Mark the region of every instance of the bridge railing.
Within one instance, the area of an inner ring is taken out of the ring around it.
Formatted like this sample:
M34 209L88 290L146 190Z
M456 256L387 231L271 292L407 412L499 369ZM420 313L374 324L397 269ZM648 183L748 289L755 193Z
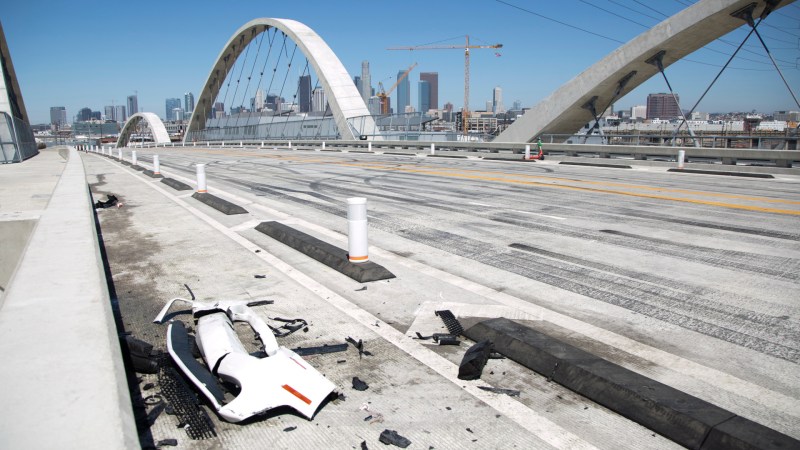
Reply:
M685 134L674 136L670 133L660 134L638 133L634 134L577 135L559 134L548 134L542 135L543 142L573 144L590 144L636 146L696 147L705 148L738 149L793 150L798 150L798 137L794 135L779 136L771 135L737 135L733 134L721 135L697 135L693 137Z
M296 140L262 141L218 141L201 141L184 144L179 142L163 145L148 143L131 144L130 147L154 148L159 147L190 147L261 148L287 150L346 151L418 155L422 154L446 157L474 157L488 159L522 159L526 145L530 145L532 153L536 152L536 144L487 142L449 142L393 141ZM800 165L800 150L788 150L686 147L638 145L568 144L551 142L547 139L543 139L543 153L548 156L587 157L591 158L647 160L656 161L676 161L679 150L684 150L688 162L720 163L726 165L744 164L763 165L773 165L777 167L790 167Z

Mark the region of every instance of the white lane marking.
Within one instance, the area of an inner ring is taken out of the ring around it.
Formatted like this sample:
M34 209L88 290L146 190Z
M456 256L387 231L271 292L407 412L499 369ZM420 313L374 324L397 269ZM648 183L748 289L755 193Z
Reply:
M433 370L451 382L504 415L539 438L556 448L587 449L597 448L518 401L501 395L496 395L478 388L488 384L482 380L465 381L457 378L458 367L454 364L418 343L343 297L268 252L189 204L159 186L141 178L137 174L123 168L126 173L144 184L153 188L217 230L322 299Z
M487 207L493 207L495 206L476 202L468 202L468 204L473 205Z
M538 216L560 220L566 220L566 218L555 216L532 212L519 210L512 210L510 211L525 214Z
M656 348L615 333L482 285L472 281L407 258L402 258L392 253L370 245L369 252L377 257L399 264L502 304L519 309L529 314L540 316L546 321L581 334L589 338L656 364L669 370L705 383L710 388L717 388L728 392L738 397L743 397L765 408L764 414L769 415L771 411L781 411L790 416L800 418L800 412L797 407L797 399L747 381L732 375ZM327 236L339 242L347 242L347 237L339 233L268 207L234 195L226 194L231 198L240 202L249 203L267 213L286 218L307 229ZM719 406L736 411L736 404L720 404ZM690 392L694 396L709 398L709 394Z

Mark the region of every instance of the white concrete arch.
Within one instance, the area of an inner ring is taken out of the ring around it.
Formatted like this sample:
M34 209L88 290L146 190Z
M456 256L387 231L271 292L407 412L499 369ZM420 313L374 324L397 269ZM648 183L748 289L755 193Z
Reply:
M117 143L117 148L127 147L131 134L135 131L140 121L145 121L150 128L155 144L169 144L171 141L165 126L161 120L155 113L143 112L137 113L128 118L121 131Z
M594 118L587 106L593 100L598 113L602 113L619 89L616 101L654 75L659 73L657 66L647 63L649 59L663 51L663 68L668 66L716 39L746 24L742 19L730 15L753 3L757 3L752 16L758 18L766 6L766 1L742 0L700 0L692 6L665 20L617 49L562 86L525 113L496 138L494 142L531 142L541 134L573 134ZM776 10L795 0L777 0Z
M275 28L286 34L298 47L308 59L325 90L332 113L342 139L351 140L359 138L348 123L348 119L370 115L366 105L347 71L336 55L318 34L304 24L290 19L258 18L248 22L238 29L224 46L211 70L193 111L184 140L189 139L190 132L204 129L206 120L221 87L239 55L256 36L271 28ZM374 134L375 126L371 119L362 134Z

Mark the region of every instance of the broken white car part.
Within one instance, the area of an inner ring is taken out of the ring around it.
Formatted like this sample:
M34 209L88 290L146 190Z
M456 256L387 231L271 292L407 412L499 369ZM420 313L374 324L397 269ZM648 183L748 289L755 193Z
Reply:
M167 303L155 319L154 323L161 323L174 301L182 301L192 305L193 316L196 321L196 342L208 367L204 367L192 356L188 333L182 321L171 321L167 333L167 347L172 358L185 374L210 401L221 417L230 422L238 422L280 406L290 406L310 420L320 405L337 387L294 352L284 347L279 346L269 326L249 308L247 302L222 301L205 303L175 297ZM233 327L232 321L243 321L249 324L263 344L267 358L258 358L250 355L242 345ZM223 390L218 383L216 377L239 386L241 391L233 400L226 402Z

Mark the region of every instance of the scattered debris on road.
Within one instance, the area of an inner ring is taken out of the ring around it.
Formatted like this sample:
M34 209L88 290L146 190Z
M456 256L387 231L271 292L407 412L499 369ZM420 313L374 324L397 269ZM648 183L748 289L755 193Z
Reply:
M353 377L352 381L352 385L353 389L360 391L364 391L368 389L369 387L367 383L361 380L357 377Z
M491 341L485 340L470 347L465 353L459 368L458 378L462 380L474 380L480 378L484 367L489 358L493 345Z
M381 434L378 441L387 445L394 445L401 448L407 448L411 443L411 441L404 437L400 435L394 430L385 429Z
M504 394L513 397L520 397L520 391L511 389L498 388L486 386L479 386L478 388L485 391L501 394Z

